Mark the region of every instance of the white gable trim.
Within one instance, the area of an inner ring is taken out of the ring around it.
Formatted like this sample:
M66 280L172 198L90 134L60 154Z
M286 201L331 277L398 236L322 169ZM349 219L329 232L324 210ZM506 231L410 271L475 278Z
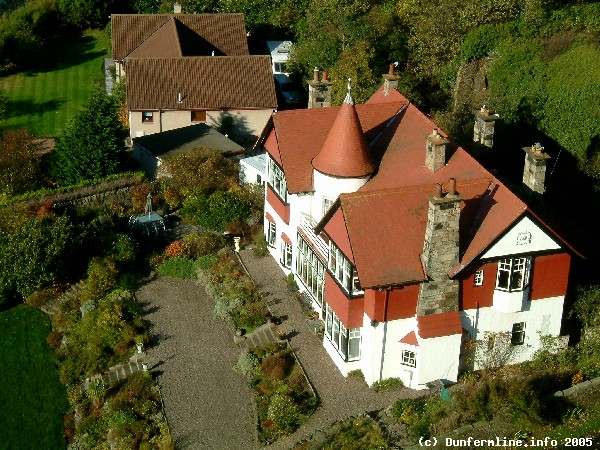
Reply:
M552 238L528 217L523 217L506 232L503 237L489 248L482 256L484 258L492 258L516 254L531 253L549 250L555 250L560 248L556 241Z

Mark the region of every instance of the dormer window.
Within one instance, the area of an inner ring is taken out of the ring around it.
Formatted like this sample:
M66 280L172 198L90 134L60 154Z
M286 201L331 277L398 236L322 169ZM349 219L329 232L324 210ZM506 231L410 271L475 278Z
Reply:
M273 159L269 158L268 161L268 174L269 184L275 193L285 202L287 202L287 189L285 177L282 169L277 165Z
M501 259L498 264L498 271L496 283L496 289L511 292L524 290L529 284L529 278L531 259L528 257L522 257L518 258Z

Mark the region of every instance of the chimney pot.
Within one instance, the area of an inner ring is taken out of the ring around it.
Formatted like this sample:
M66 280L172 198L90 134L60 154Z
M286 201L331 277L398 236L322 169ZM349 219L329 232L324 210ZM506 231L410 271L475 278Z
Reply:
M432 132L432 137L435 137L439 135L438 130L437 128L434 128Z
M394 65L395 64L391 63L389 65L389 70L388 74L391 76L395 75L394 74Z
M327 81L328 74L327 71L324 70L322 73L322 81Z
M442 185L441 183L437 183L436 186L435 198L440 199L442 198Z
M313 80L315 81L319 81L319 71L317 67L315 67L313 73Z
M456 179L454 178L450 178L449 181L449 185L448 194L453 196L456 195Z

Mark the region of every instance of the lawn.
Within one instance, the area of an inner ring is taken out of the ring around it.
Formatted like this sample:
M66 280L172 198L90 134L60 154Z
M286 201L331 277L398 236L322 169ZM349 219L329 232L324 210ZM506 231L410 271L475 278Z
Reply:
M68 407L65 387L60 384L53 351L47 345L46 338L51 329L49 319L41 312L24 305L21 305L0 313L0 359L2 363L0 374L0 425L1 435L0 448L19 449L60 449L65 447L62 418Z
M0 79L0 86L6 93L8 99L6 115L6 119L0 121L0 128L25 128L36 136L56 136L68 121L86 102L95 81L103 79L104 75L102 67L104 58L108 55L107 48L108 44L101 31L91 30L79 35L57 37L49 40L44 60L40 60L38 68L8 76Z

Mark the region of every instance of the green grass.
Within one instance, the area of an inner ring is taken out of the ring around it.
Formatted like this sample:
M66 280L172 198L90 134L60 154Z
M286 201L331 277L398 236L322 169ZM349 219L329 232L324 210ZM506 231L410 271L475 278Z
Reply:
M95 81L103 79L102 61L107 55L107 44L102 31L92 30L79 35L57 37L48 41L44 59L39 61L38 68L1 78L0 86L6 93L8 100L6 118L0 121L0 128L24 128L36 136L56 136L68 121L86 103Z
M48 319L41 311L20 305L6 311L0 312L0 360L2 361L0 373L0 427L1 433L0 448L19 449L57 449L66 448L63 433L62 415L66 412L68 405L65 388L59 382L54 353L47 345L46 338L50 330L50 324Z

